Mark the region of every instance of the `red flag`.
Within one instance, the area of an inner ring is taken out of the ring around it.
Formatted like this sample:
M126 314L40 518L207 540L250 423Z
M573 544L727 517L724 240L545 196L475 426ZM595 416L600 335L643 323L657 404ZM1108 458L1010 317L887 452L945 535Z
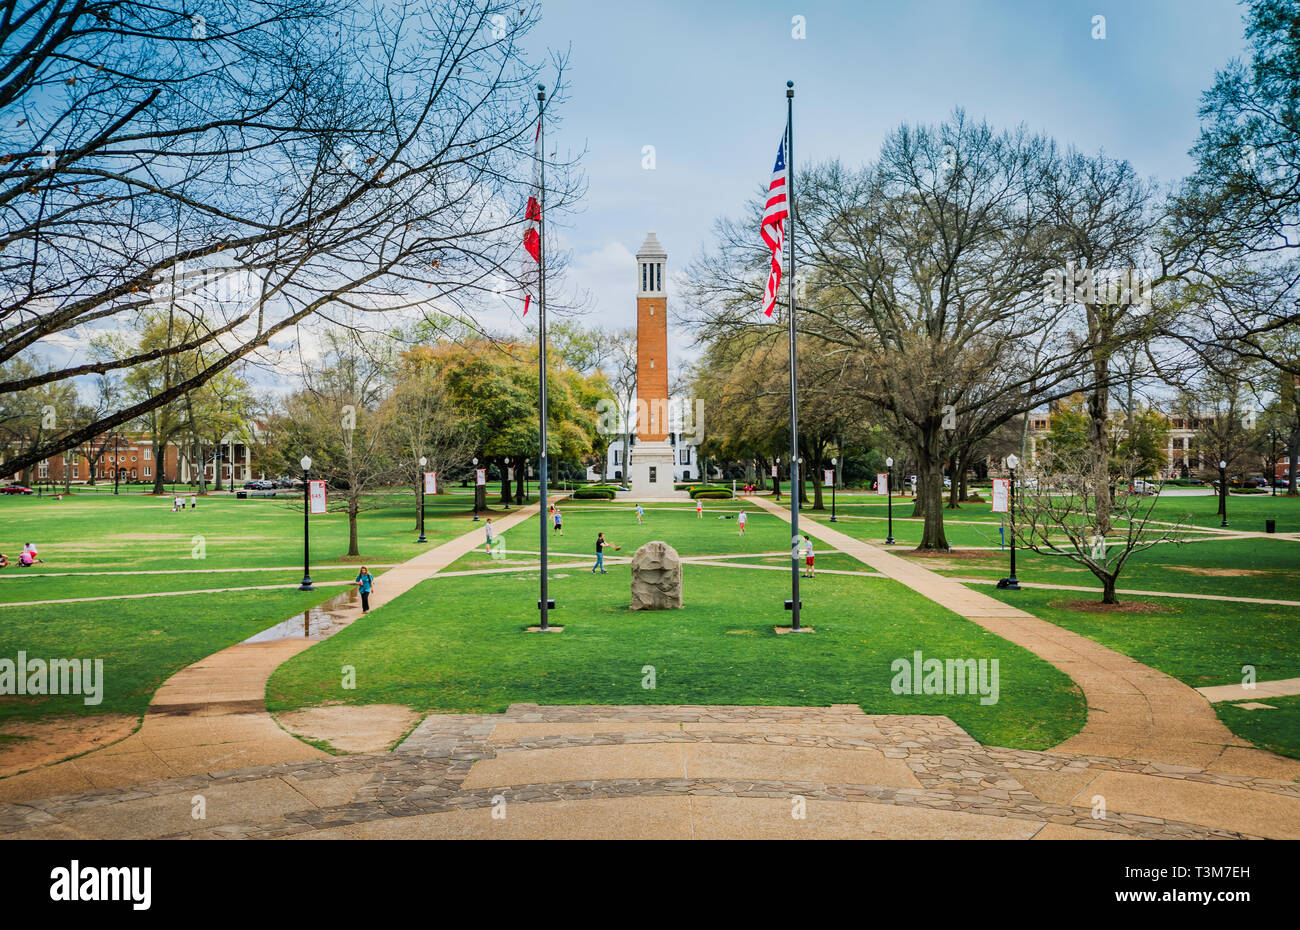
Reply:
M524 259L524 316L528 311L534 291L540 279L541 241L539 229L542 217L541 202L541 122L540 117L535 134L534 167L533 183L526 209L526 225L524 235L524 248L532 260Z

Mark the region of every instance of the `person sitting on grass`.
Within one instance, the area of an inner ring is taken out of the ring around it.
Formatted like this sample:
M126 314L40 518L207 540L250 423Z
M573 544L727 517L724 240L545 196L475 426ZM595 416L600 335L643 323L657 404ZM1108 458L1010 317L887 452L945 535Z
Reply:
M0 553L0 569L8 567L9 563L8 558L2 553Z

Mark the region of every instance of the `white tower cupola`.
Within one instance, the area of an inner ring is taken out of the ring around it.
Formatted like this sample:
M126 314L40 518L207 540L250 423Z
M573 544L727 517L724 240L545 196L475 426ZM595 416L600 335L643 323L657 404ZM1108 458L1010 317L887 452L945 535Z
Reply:
M667 254L654 233L650 231L636 255L639 267L639 294L646 296L661 296L665 295L663 275Z

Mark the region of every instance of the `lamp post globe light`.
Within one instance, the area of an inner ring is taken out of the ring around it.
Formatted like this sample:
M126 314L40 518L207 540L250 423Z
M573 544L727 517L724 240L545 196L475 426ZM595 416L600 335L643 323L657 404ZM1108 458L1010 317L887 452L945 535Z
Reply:
M1221 527L1229 527L1227 512L1228 492L1226 474L1227 462L1221 459L1219 463L1220 475L1220 479L1222 515Z
M836 480L837 476L836 471L837 461L837 457L832 457L831 461L832 467L832 514L830 522L837 522L836 515L835 492L836 494Z
M1015 538L1016 469L1021 462L1014 453L1007 457L1006 461L1010 472L1009 498L1010 510L1010 531L1009 535L1010 551L1010 575L997 583L998 588L1010 590L1021 590L1016 576L1015 557L1016 550Z
M309 572L309 530L310 496L309 474L312 461L310 457L305 455L300 461L303 474L304 504L304 574L299 591L313 591L314 587Z
M888 524L886 544L893 545L895 541L892 535L892 469L894 462L893 457L887 457L885 461L887 468L887 479L886 483Z
M424 469L427 464L427 457L421 456L419 460L420 471L417 476L419 537L416 543L427 543L425 532L425 504L424 497L425 473Z
M477 512L477 499L478 495L477 470L478 459L475 457L471 459L474 467L474 471L471 482L474 504L474 512L473 521L477 522L479 519Z

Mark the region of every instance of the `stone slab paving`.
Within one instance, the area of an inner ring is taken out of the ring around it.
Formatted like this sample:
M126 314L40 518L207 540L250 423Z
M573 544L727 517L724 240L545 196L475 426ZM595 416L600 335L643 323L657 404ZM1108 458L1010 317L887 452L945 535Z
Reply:
M1083 692L1088 706L1087 722L1080 732L1055 748L1061 752L1138 759L1264 775L1285 771L1292 777L1300 777L1300 760L1289 760L1255 748L1232 733L1219 720L1207 700L1188 685L1087 638L1064 629L874 545L860 541L811 519L800 529L994 633L1035 653L1071 677ZM788 521L789 512L761 497L747 497L749 502Z
M1248 838L1300 836L1300 783L1147 761L983 747L946 717L865 715L854 704L819 708L730 706L543 706L515 703L502 715L430 715L394 752L290 761L0 805L0 834L6 838L400 838L722 837L891 838ZM1094 797L1106 797L1105 818L1094 817ZM605 760L595 766L574 768L583 759Z
M353 592L328 603L329 624L315 626L306 614L301 630L288 620L272 640L238 643L184 668L167 680L155 693L140 728L124 740L81 757L0 779L0 802L17 801L182 776L293 761L329 758L327 754L283 731L265 709L265 685L275 669L290 658L361 617L360 598ZM427 550L377 576L370 601L373 611L482 544L482 524L459 537ZM537 514L540 506L534 503L493 519L499 533Z

